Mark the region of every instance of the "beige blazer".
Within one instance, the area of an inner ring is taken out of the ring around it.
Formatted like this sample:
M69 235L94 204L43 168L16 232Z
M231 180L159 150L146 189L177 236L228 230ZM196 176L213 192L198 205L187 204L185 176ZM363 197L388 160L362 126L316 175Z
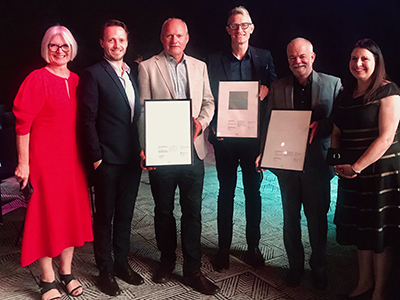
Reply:
M188 75L189 92L189 96L192 100L192 114L200 123L202 127L202 131L196 139L194 143L194 147L200 159L204 159L207 153L204 132L212 119L214 112L214 99L210 87L206 64L203 62L192 57L185 55ZM139 64L139 78L140 101L143 107L144 103L144 99L176 99L173 82L168 69L167 61L163 51L149 59L144 61ZM141 122L140 130L141 142L143 142L143 122Z

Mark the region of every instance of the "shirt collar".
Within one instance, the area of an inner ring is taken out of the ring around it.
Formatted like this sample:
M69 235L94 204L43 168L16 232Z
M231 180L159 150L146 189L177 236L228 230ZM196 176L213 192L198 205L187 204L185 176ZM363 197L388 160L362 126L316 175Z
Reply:
M308 76L306 86L309 86L312 82L312 73ZM294 80L294 84L300 86L302 86L296 77L297 76L293 76Z
M251 59L251 52L248 50L250 49L248 49L242 60L249 59ZM231 60L232 62L239 61L233 54L231 50L230 54L231 52Z
M166 58L168 62L172 62L173 63L178 64L178 62L168 53L164 50L165 51L163 51ZM180 63L181 63L185 62L186 64L186 55L187 54L183 53L183 57L181 62Z
M103 58L108 62L118 75L118 76L122 76L122 74L120 74L120 70L121 71L116 65L116 64L105 57ZM129 66L124 62L122 64L122 72L128 72L126 73L130 74L131 70Z

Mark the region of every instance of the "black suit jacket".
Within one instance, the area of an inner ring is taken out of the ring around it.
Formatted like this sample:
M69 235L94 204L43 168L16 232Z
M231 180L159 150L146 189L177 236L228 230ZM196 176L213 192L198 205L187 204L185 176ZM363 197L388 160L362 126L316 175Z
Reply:
M131 80L135 91L135 109L133 122L131 122L131 110L126 93L115 71L105 59L98 63L84 70L81 74L79 84L77 88L79 133L82 139L85 153L90 163L96 162L101 159L107 163L116 164L125 164L139 159L140 148L139 141L137 123L141 112L138 90L135 79L130 75Z
M210 85L215 101L215 112L214 117L210 125L211 127L216 128L218 100L219 81L224 80L232 80L231 70L230 66L232 54L230 48L229 51L215 53L209 56L208 63L208 72L210 79ZM248 51L250 51L253 75L252 73L253 80L260 80L262 85L266 85L269 89L273 81L277 79L273 62L272 56L269 50L257 48L250 46L249 47ZM266 99L261 102L260 115L263 115L266 111Z

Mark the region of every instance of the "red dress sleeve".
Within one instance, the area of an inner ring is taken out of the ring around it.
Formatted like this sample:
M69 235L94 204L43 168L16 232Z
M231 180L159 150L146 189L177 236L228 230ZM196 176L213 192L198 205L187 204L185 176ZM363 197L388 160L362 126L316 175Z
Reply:
M43 74L41 69L34 71L28 75L20 87L16 97L13 104L13 112L16 118L16 135L25 135L30 133L31 127L36 117L40 112L43 106L45 98L45 87L43 78Z

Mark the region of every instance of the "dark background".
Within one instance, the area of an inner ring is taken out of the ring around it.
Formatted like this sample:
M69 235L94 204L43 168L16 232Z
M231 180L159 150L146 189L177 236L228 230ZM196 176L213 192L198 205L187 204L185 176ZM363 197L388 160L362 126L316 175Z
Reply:
M126 23L131 33L129 38L130 44L126 57L126 62L131 63L139 52L146 59L163 50L159 38L160 29L164 20L170 17L180 17L188 23L190 38L186 53L204 60L208 54L229 47L230 40L225 30L227 15L230 9L238 5L244 5L250 12L255 28L250 42L253 46L269 49L272 53L279 79L289 73L285 52L287 43L294 37L301 36L310 39L317 55L314 69L344 78L347 74L350 47L359 39L369 37L373 39L381 46L386 62L387 70L393 81L400 83L400 0L291 0L271 1L201 0L173 1L93 0L24 0L0 0L0 34L1 38L0 75L0 104L5 104L9 110L21 83L30 72L46 65L40 55L40 45L43 35L47 28L58 23L70 29L79 44L78 57L68 66L71 70L79 74L81 70L102 58L102 50L98 42L100 26L109 18L120 19Z

